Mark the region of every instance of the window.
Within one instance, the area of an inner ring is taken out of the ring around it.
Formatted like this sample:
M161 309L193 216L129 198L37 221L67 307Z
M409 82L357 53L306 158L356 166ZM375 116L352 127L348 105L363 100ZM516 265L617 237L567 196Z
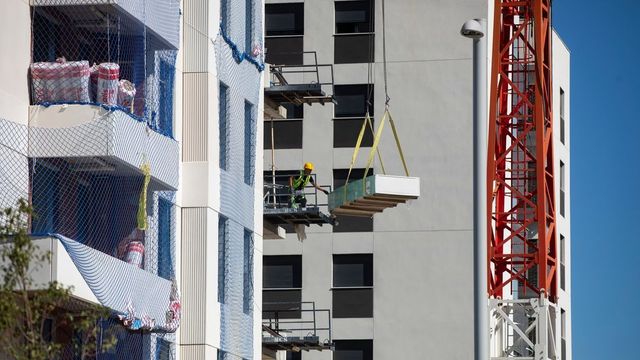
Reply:
M560 287L562 290L566 290L566 285L565 264L565 250L566 252L565 243L565 237L562 235L560 235Z
M221 83L220 82L219 91L219 159L219 164L221 169L228 170L228 155L229 145L228 141L229 135L229 121L228 117L229 107L229 90L227 86Z
M48 162L44 161L36 161L29 164L34 167L31 172L33 212L39 216L33 217L32 224L32 233L43 233L56 232L60 222L59 216L60 216L59 206L60 196L58 187L59 181L59 170Z
M254 21L254 0L246 0L245 11L245 51L248 55L252 52L252 48L254 27L253 23Z
M273 64L303 64L303 58L304 13L304 3L284 3L280 4L265 4L265 22L266 34L265 38L266 52L266 62Z
M218 230L218 302L225 303L226 287L226 276L227 268L226 264L227 256L228 224L228 219L220 215L219 217Z
M566 177L565 170L565 166L564 162L560 161L560 210L560 214L565 217L565 180L566 182L565 175Z
M169 136L173 136L173 93L174 85L175 67L164 59L160 59L159 64L159 112L158 131L163 134Z
M254 263L253 259L254 241L252 230L244 229L244 253L243 262L244 266L243 283L243 310L245 314L249 314L252 312L253 300L253 269Z
M232 0L221 0L221 8L220 12L221 16L220 23L221 21L221 27L224 33L228 35L229 33L229 22L230 16L229 12L230 6L230 1Z
M288 351L286 354L286 360L301 360L302 358L302 354L299 350L298 352Z
M245 101L244 118L245 116L244 154L244 183L253 187L254 181L254 176L256 152L256 148L255 144L256 140L255 131L256 124L253 104Z
M172 343L169 341L158 337L156 340L156 344L155 359L160 360L168 360L172 358L173 351L172 350Z
M373 340L335 340L335 350L333 354L333 360L373 360Z
M289 319L301 317L300 309L302 281L302 255L284 255L282 256L263 256L263 318L272 318Z
M369 318L373 316L373 258L372 254L348 254L346 255L333 255L333 269L332 312L334 318Z
M167 200L159 197L158 204L158 248L157 257L158 267L157 265L158 276L168 280L172 280L173 276L172 241L172 204Z
M566 339L566 311L563 309L561 309L561 358L562 360L566 360L567 358L566 352L567 348Z
M335 23L334 50L334 63L365 63L374 62L374 1L367 0L365 1L339 1L335 2Z
M336 85L333 92L338 104L334 106L333 137L333 146L336 148L349 147L354 147L361 129L365 115L368 111L373 123L374 109L373 84L362 84L358 85ZM372 146L373 142L373 134L367 126L361 146L368 147Z
M336 218L338 225L333 226L333 232L369 232L373 231L373 219L364 217L338 216ZM348 173L348 169L333 169L333 188L336 189L346 183ZM365 169L353 169L350 176L349 181L351 181L363 178ZM368 175L373 175L373 170L370 168Z
M562 144L565 144L565 126L566 128L565 119L565 94L564 90L560 87L560 140Z
M282 120L264 121L264 149L271 149L272 147L271 141L272 137L272 125L273 127L273 149L302 149L303 143L303 121L301 120L303 117L303 105L296 105L288 103L290 104L283 104L287 111L287 120Z

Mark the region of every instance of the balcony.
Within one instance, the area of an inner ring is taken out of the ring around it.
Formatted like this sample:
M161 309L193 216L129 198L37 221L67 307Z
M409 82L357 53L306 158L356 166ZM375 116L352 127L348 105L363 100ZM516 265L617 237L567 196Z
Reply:
M147 330L156 331L174 331L174 324L170 324L172 304L179 303L172 282L144 270L60 235L55 236L34 237L33 241L39 253L49 252L51 256L51 264L41 267L36 267L31 270L33 279L33 289L38 290L47 287L49 283L55 281L64 287L71 288L71 296L81 303L100 304L112 310L116 315L137 321L128 328L135 330L143 322Z
M139 167L147 162L151 170L151 189L155 191L176 190L178 185L179 147L173 139L175 62L177 53L178 2L151 0L128 1L108 0L32 0L33 9L32 28L32 63L30 67L31 98L32 102L29 115L28 157L36 159L63 158L73 171L97 175L124 176L143 175Z
M177 141L149 129L145 122L137 120L122 110L106 109L98 105L84 105L64 104L45 107L36 105L30 108L28 151L30 158L60 158L65 160L73 172L119 177L130 176L143 176L139 165L149 162L151 175L150 189L154 191L176 190L178 186L179 147Z

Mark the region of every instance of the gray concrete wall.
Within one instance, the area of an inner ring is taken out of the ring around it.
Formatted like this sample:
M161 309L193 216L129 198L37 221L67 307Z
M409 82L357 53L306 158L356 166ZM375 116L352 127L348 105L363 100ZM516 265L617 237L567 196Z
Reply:
M473 357L472 260L472 82L471 43L459 35L460 26L468 18L487 17L487 1L472 0L428 1L422 0L395 0L386 2L387 52L390 108L398 127L411 175L421 177L421 199L375 215L373 233L332 233L329 226L308 228L308 239L300 244L291 233L285 241L265 241L265 255L282 254L303 254L303 301L316 301L318 307L331 307L332 253L374 253L374 316L370 319L333 319L334 339L374 339L374 359L469 359ZM276 150L276 167L281 170L298 169L304 161L315 162L319 183L332 184L332 169L349 167L352 149L333 149L333 107L315 105L304 109L303 150ZM320 63L333 62L334 0L314 0L305 2L305 22L304 49L317 51ZM375 91L375 117L378 122L384 111L381 2L377 0L375 19L376 36ZM367 84L367 64L341 64L335 66L336 84ZM388 173L403 174L390 130L386 133L380 146ZM330 359L329 352L304 352L303 359ZM271 166L270 151L265 151L265 170ZM363 166L368 149L363 149L357 166ZM374 171L382 173L377 163Z

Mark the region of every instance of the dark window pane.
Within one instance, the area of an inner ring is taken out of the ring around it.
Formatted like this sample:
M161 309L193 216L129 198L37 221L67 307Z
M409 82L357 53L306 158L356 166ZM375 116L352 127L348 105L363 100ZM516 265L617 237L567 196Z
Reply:
M297 319L301 318L301 313L300 309L301 305L301 290L263 290L263 319Z
M301 352L295 352L289 351L286 356L286 360L300 360L302 359L302 355Z
M335 340L335 350L333 354L333 360L373 360L373 340Z
M219 164L221 169L227 170L229 144L228 143L229 133L228 114L229 100L228 87L220 82L219 91Z
M245 119L244 130L245 130L244 137L244 183L253 187L254 181L254 173L256 153L255 149L256 139L256 123L253 104L245 101Z
M334 318L369 318L373 316L373 289L369 288L363 289L332 289L332 313Z
M267 289L272 288L300 288L302 285L302 255L287 255L283 256L263 256L263 288Z
M364 119L333 119L333 147L336 148L355 147L360 132L364 121ZM362 147L371 147L373 144L373 134L370 128L367 125L361 144ZM372 125L375 125L373 119L372 120Z
M222 29L225 34L229 34L229 17L230 19L229 12L230 4L229 4L231 0L221 0L221 7L220 11L221 15L221 25Z
M373 286L373 258L372 254L342 254L340 255L333 255L333 287L339 287Z
M264 121L264 149L272 149L271 141L272 137L271 128L273 125L273 131L274 149L302 149L303 143L302 141L303 137L303 120L288 120L284 121Z
M253 34L254 10L254 0L246 0L245 11L245 53L251 53L252 49Z
M337 216L336 219L338 224L333 227L333 232L369 232L373 231L373 219L365 217ZM348 169L333 169L333 185L335 189L345 184L348 173ZM350 181L363 178L365 169L353 169L350 176ZM373 169L369 169L368 176L373 175Z
M303 36L292 36L290 37L281 37L271 38L267 37L265 40L266 54L266 62L270 64L279 65L298 65L303 64Z
M252 230L244 229L244 257L243 262L244 266L243 283L243 313L248 314L252 313L253 303L253 259L254 243Z
M227 226L228 224L228 220L220 215L218 226L218 302L225 303L226 277L227 244L228 231Z
M173 267L172 230L173 219L172 212L172 205L169 201L159 197L158 204L158 255L157 260L158 276L171 281L174 275Z
M353 35L338 35L334 36L334 63L338 64L347 63L370 63L374 62L375 55L374 36L373 34L355 34Z
M282 106L287 110L287 119L301 119L303 118L304 110L304 105L298 105L290 103L284 103L279 105Z
M357 85L336 85L334 88L334 93L337 103L334 108L335 117L364 117L368 109L370 117L374 115L373 108L374 99L373 94L373 84L359 84ZM367 102L368 98L370 100L368 105Z
M374 18L373 20L374 13L372 4L374 3L369 0L364 1L343 1L335 3L335 11L336 33L349 33L374 32Z
M266 34L267 36L280 35L303 35L304 31L304 3L287 3L283 4L265 4L265 22Z

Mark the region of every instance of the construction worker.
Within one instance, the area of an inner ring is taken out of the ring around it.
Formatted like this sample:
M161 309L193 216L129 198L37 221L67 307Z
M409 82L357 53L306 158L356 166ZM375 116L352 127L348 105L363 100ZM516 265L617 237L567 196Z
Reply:
M313 179L311 174L314 169L314 165L308 161L304 165L303 170L301 170L299 176L295 177L294 176L290 177L289 181L289 185L292 191L292 194L290 202L290 207L295 208L302 207L306 207L307 201L304 192L305 187L310 183L312 184L314 188L328 195L328 191L318 186Z

